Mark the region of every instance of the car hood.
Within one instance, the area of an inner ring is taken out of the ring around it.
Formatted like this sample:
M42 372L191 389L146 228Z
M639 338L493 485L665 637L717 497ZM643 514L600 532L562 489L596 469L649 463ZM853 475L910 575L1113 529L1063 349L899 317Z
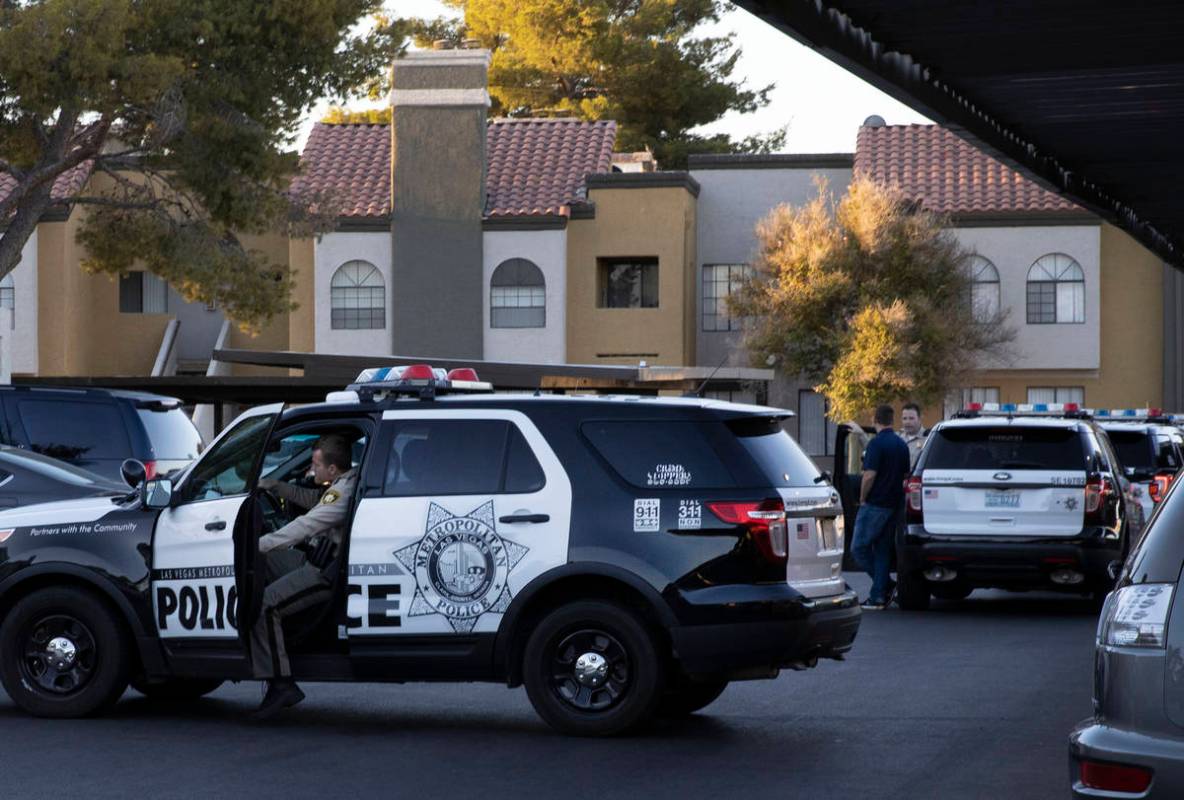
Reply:
M90 497L49 502L0 511L0 528L12 528L36 525L61 524L96 521L120 506L115 501L118 497L110 495Z

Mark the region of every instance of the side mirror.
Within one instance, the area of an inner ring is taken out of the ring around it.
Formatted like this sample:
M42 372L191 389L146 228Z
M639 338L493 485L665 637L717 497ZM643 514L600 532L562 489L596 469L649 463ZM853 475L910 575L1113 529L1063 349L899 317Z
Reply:
M121 473L124 480L131 488L137 488L146 480L147 474L144 464L138 460L130 458L123 461L121 465Z
M141 498L143 507L151 509L165 509L171 505L173 487L170 480L162 478L145 482L141 488Z

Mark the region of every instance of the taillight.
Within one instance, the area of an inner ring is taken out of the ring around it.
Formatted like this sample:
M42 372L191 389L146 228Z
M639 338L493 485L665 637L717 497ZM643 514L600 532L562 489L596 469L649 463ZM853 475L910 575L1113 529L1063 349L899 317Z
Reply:
M720 501L707 503L708 508L724 523L742 526L746 528L756 547L764 558L774 564L782 564L786 562L788 553L788 540L786 519L783 502L779 499L769 499L759 502L742 502Z
M145 475L145 480L151 480L157 477L157 465L155 461L144 461Z
M1148 488L1149 495L1154 503L1158 503L1162 501L1170 488L1175 477L1175 472L1158 472L1153 478Z
M913 475L906 479L905 483L906 503L906 517L908 522L919 524L923 522L923 513L922 493L923 481L920 475Z
M1085 487L1085 499L1084 510L1087 518L1094 516L1101 517L1104 513L1105 505L1108 497L1114 493L1114 486L1110 478L1106 476L1092 476L1087 481Z
M1137 794L1145 792L1149 787L1154 774L1147 768L1083 760L1080 764L1080 783L1087 788L1105 791Z

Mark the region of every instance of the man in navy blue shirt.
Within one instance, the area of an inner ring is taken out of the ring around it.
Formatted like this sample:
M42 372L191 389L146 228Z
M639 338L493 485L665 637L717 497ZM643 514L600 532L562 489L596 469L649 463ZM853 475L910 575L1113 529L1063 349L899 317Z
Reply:
M882 405L875 409L874 423L877 434L865 449L860 495L860 504L855 523L851 549L854 560L874 579L869 595L861 607L866 610L881 610L891 603L896 585L890 578L891 556L897 517L904 504L904 482L910 470L909 448L893 430L894 412L892 406Z

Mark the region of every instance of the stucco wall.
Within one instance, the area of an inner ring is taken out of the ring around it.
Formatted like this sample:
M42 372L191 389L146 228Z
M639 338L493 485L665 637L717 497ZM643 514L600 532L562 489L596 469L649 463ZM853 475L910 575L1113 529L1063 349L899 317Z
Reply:
M389 231L372 232L337 232L325 234L314 244L315 270L314 297L310 298L315 312L315 352L322 353L365 355L388 355L392 353L391 324L394 305L392 293L391 258L392 239ZM362 260L374 265L382 274L386 292L385 326L378 329L352 330L334 330L331 326L331 281L334 274L343 264L353 260Z
M566 356L567 230L537 230L533 231L484 231L483 264L484 347L485 361L521 361L539 363L564 363ZM546 291L545 328L491 328L490 283L494 271L502 262L513 258L524 258L534 263L543 273Z
M987 368L1034 369L1098 369L1101 361L1100 340L1102 309L1101 304L1100 257L1101 227L1095 224L1067 226L1031 226L955 228L951 231L962 244L990 260L999 272L1001 308L1009 312L1007 323L1017 330L1012 356L1006 363L982 365ZM1085 276L1085 318L1084 323L1026 324L1026 295L1029 270L1037 259L1051 253L1061 253L1071 256L1080 264Z
M687 308L686 299L693 286L695 258L693 238L687 235L695 223L695 197L683 187L593 189L588 198L597 206L595 219L572 220L568 226L567 360L572 363L635 363L642 359L651 364L674 365L694 364L694 351L687 345L695 308ZM659 266L659 306L655 308L597 308L597 259L606 257L657 257Z
M0 337L4 351L5 364L12 374L36 375L38 368L38 330L37 326L38 312L38 234L36 229L22 248L20 260L12 272L14 295L14 306L11 313L5 313L0 324Z
M288 314L289 335L289 348L294 351L303 352L315 352L315 279L316 275L315 260L316 241L312 239L294 239L289 241L289 263L293 276L293 288L292 299L298 307Z

